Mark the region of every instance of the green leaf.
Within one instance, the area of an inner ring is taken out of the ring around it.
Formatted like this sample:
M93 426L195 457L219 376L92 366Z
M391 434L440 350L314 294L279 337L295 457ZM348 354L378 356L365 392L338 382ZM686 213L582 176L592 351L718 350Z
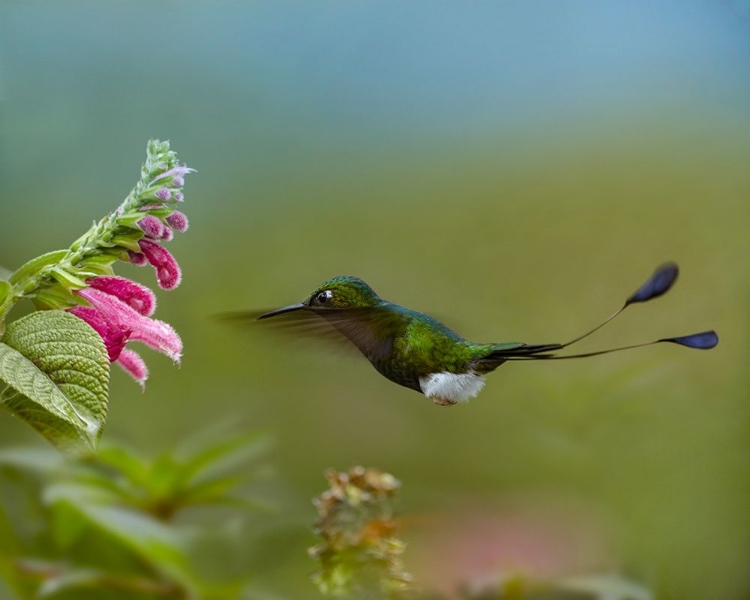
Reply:
M133 231L132 233L125 235L126 234L121 234L113 236L112 241L113 245L123 247L135 252L140 252L141 250L138 242L143 236L143 232L137 232Z
M223 442L198 449L188 458L183 468L182 476L185 482L192 482L201 483L238 468L264 454L271 444L271 437L262 433L253 432L232 437Z
M77 277L68 271L60 267L56 266L50 269L50 275L57 281L70 289L81 289L86 287L86 282L79 277Z
M93 588L102 580L102 574L92 569L71 569L66 566L54 565L53 568L59 571L56 575L43 580L37 592L37 597L41 599L52 597L66 591L74 590L89 589Z
M0 466L12 468L16 470L43 476L49 476L58 471L65 465L65 461L61 455L53 449L48 447L11 447L0 450Z
M189 589L194 589L195 582L188 569L186 558L183 549L183 540L174 530L145 514L114 505L108 505L100 492L80 485L60 484L48 487L44 496L45 502L52 507L55 519L67 521L74 520L73 513L106 535L129 551L148 563L152 568ZM66 525L58 534L71 535L76 532L68 529Z
M13 286L8 281L0 280L0 336L3 335L5 324L4 326L5 317L12 307L14 300L12 296L13 292Z
M93 447L101 433L107 414L109 363L103 341L93 329L79 318L62 311L39 311L28 315L10 324L0 342L0 378L10 386L0 397L0 405L35 428L52 443L61 449L77 451L86 446Z
M50 525L48 531L52 536L57 547L67 552L74 543L83 536L89 525L88 521L81 516L77 508L67 502L59 502L55 504L51 513ZM49 493L45 493L45 498L48 494Z
M9 280L10 284L19 284L36 275L44 268L50 265L57 265L66 255L69 250L57 250L37 257L26 263L13 273Z
M105 597L128 598L148 598L175 597L182 591L169 582L162 581L158 579L124 574L114 571L104 571L93 569L71 567L68 563L52 564L47 568L47 572L56 574L46 579L38 589L35 598L43 599L63 596L69 598L84 594L86 598L91 598L94 591L99 598Z
M9 282L4 280L0 280L0 306L4 303L12 291L12 286Z
M70 289L60 286L54 286L34 292L33 301L36 307L41 310L60 309L66 309L79 303Z
M128 481L135 486L144 487L147 485L148 477L148 467L135 454L120 446L111 446L100 449L98 456L99 462L116 470L127 478Z

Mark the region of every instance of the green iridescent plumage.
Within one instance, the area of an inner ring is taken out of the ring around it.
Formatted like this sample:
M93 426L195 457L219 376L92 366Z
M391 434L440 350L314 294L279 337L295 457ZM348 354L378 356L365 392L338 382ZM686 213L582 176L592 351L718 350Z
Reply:
M233 316L261 320L277 317L274 321L291 333L321 336L333 333L335 338L348 340L368 359L378 372L395 383L423 393L437 404L448 405L473 397L483 388L485 376L507 361L578 358L661 342L670 342L689 347L707 349L716 345L718 338L713 331L585 354L562 356L553 353L583 339L611 320L631 304L650 300L667 292L677 278L677 265L669 263L657 269L653 276L627 300L622 308L596 328L566 344L478 343L467 340L437 320L425 314L382 299L361 279L349 276L333 278L320 285L303 302L268 312L243 312Z
M420 379L435 373L465 374L473 370L482 374L490 372L503 363L502 353L528 347L522 343L485 344L470 342L437 320L423 313L381 299L368 284L358 278L346 276L334 278L323 283L302 303L308 311L289 310L286 317L308 324L309 314L323 325L329 324L356 346L382 375L398 384L421 392Z

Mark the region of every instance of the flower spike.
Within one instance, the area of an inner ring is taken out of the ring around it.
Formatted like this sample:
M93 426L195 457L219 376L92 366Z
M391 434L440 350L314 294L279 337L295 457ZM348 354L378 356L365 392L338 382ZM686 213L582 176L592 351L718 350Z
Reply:
M140 172L140 180L117 208L94 225L67 249L53 252L28 262L16 271L8 281L10 292L3 295L4 289L0 289L0 331L5 317L15 302L24 297L32 299L39 309L63 309L83 320L95 330L103 341L110 362L117 362L142 385L149 374L142 358L125 345L138 340L179 362L182 352L182 341L173 327L152 317L156 308L156 297L150 289L129 279L114 275L113 264L120 260L139 266L150 264L155 268L158 285L165 290L175 289L181 281L181 270L174 257L163 245L172 239L175 231L184 232L188 226L187 216L175 209L176 202L184 202L183 188L186 175L195 171L178 161L168 142L150 140L147 146L147 158Z

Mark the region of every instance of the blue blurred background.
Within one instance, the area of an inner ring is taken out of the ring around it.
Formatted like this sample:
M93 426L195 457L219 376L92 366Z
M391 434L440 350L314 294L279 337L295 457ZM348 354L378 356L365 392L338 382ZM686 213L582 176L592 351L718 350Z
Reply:
M268 493L281 512L246 525L232 554L205 559L209 569L224 573L256 573L261 585L293 598L315 597L307 581L312 497L323 488L322 470L361 463L386 469L402 480L407 560L423 584L448 589L473 576L471 551L487 559L485 569L599 570L620 572L654 590L659 598L748 598L750 594L750 416L748 390L750 266L750 3L745 0L630 2L129 2L45 2L4 0L0 13L0 264L11 269L45 251L66 246L125 196L136 180L148 138L170 139L182 159L199 171L188 179L185 206L192 228L169 245L185 272L182 287L160 297L159 316L180 330L187 349L179 372L160 356L147 356L152 373L145 395L119 371L113 377L107 437L156 453L216 421L273 433L276 481ZM593 348L716 327L723 343L710 354L665 347L572 363L506 365L490 378L483 394L467 406L444 409L379 377L366 362L330 354L316 343L295 343L220 324L210 316L226 310L273 307L299 301L321 281L341 273L362 276L385 298L438 315L472 340L547 342L568 339L610 313L660 262L678 260L683 274L673 294L629 313L589 344ZM29 429L0 414L2 444L44 444ZM523 544L553 549L542 566L518 553ZM119 272L153 285L153 274L124 265ZM459 547L465 560L448 560Z

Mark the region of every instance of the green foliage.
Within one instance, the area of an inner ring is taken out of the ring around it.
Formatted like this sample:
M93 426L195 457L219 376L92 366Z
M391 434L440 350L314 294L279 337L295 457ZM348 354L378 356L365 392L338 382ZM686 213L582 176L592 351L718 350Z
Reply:
M265 437L255 434L234 436L217 442L201 444L179 453L165 453L152 460L142 459L120 445L102 448L98 458L89 457L73 461L63 461L55 453L18 449L0 451L0 473L13 474L15 483L10 489L16 492L31 486L30 499L38 519L29 530L29 523L3 518L5 498L0 499L0 573L21 598L53 598L61 600L87 598L145 599L158 598L232 600L243 597L246 580L231 581L217 585L203 581L189 557L194 545L200 543L203 526L187 514L177 524L173 516L197 506L219 509L226 507L233 511L254 506L254 501L239 489L254 478L254 464L268 445Z
M121 502L146 513L161 521L170 521L178 513L188 508L201 506L222 505L251 508L262 508L261 504L234 493L237 488L253 478L255 472L246 470L241 476L235 470L260 456L268 446L268 438L254 433L231 437L218 443L197 446L184 453L163 453L152 461L144 461L119 446L102 449L99 454L100 463L109 468L106 476L89 475L86 481L87 485L96 487L111 494Z
M0 343L0 377L8 386L0 397L0 405L36 429L57 447L78 452L87 447L92 448L99 437L106 419L109 370L109 362L103 341L91 327L77 317L61 311L46 311L32 313L10 324L7 328Z

